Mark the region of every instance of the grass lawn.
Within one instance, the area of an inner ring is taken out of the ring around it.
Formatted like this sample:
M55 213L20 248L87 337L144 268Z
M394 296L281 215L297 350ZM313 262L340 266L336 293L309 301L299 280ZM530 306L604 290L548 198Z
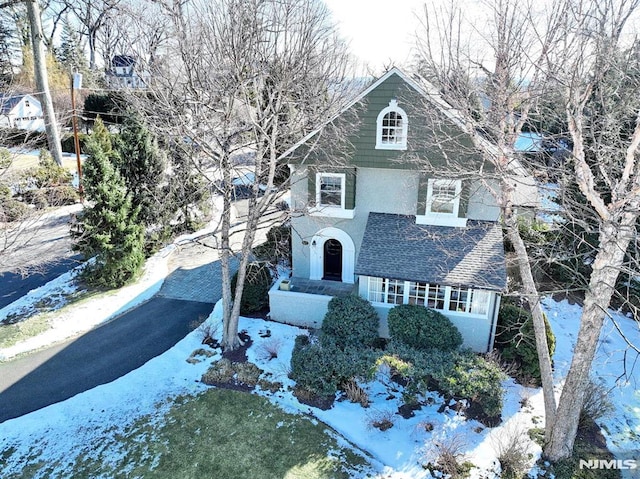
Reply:
M39 156L37 155L16 153L18 154L12 154L11 159L11 164L8 169L9 174L10 173L16 174L31 168L37 167L39 163ZM77 171L77 160L75 156L63 156L63 166L72 173Z
M47 318L42 316L36 316L11 324L0 324L0 348L3 348L11 346L19 342L39 334L49 329L49 324Z
M0 453L0 463L10 458L13 463L17 458L24 467L21 472L3 475L3 479L15 479L27 477L72 477L77 478L120 477L168 478L281 479L350 478L361 468L368 470L366 459L341 445L328 432L326 426L301 415L288 414L261 397L246 393L221 389L210 389L198 396L178 398L166 415L160 418L144 417L122 431L116 432L114 425L104 424L104 431L97 431L94 439L65 459L52 463L46 451L39 449L38 440L34 440L28 457L14 458L17 450L10 446Z

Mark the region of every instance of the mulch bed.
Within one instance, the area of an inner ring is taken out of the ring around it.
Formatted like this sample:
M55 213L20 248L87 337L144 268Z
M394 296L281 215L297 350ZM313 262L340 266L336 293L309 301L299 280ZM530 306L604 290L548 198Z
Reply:
M253 344L253 341L245 329L238 334L240 339L243 344L238 348L232 351L224 351L221 357L228 359L233 362L237 362L239 363L246 362L248 358L246 353L249 347Z

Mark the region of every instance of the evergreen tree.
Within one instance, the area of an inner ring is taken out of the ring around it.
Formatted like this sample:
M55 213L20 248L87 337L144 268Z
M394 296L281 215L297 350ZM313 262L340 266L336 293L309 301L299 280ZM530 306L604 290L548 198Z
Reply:
M60 47L56 49L56 56L60 64L69 72L80 72L84 74L88 73L88 66L84 51L81 45L79 36L77 31L71 25L67 18L63 24L61 35L61 42Z
M12 82L14 74L14 59L17 55L18 50L17 47L17 42L15 37L16 33L15 28L11 28L11 27L4 17L0 17L0 87L4 87Z
M86 259L94 258L94 262L88 265L83 273L85 278L91 285L110 288L122 286L133 279L139 274L144 262L144 227L139 223L138 216L139 210L132 205L132 200L120 175L113 166L101 145L101 140L92 136L89 140L91 154L85 163L84 174L84 184L86 197L93 206L84 210L81 220L82 224L82 232L77 238L75 249L81 251Z
M208 201L210 197L209 187L202 175L194 167L194 147L186 145L181 145L171 148L171 174L168 180L169 188L165 203L166 215L178 216L178 225L173 231L177 233L194 231L198 228L200 220L209 213Z
M93 131L90 138L85 147L89 155L93 155L97 152L103 152L112 163L116 154L113 148L112 136L106 127L102 119L98 116L95 121Z
M144 123L141 117L135 114L129 114L123 125L115 145L116 152L115 165L123 179L128 190L131 194L133 206L140 209L139 219L146 226L157 226L165 218L164 198L166 193L163 187L165 183L166 155L159 147L156 139Z

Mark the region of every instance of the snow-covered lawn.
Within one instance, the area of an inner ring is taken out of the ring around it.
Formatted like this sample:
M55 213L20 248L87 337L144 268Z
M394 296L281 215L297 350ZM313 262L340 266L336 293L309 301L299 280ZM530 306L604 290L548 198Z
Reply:
M421 409L409 420L395 414L402 403L402 389L381 374L376 381L364 385L373 403L367 408L339 399L330 410L324 411L301 404L289 390L293 383L287 376L294 339L305 331L295 327L254 319L241 318L240 329L247 331L254 342L248 352L249 359L285 385L278 393L257 392L288 411L311 414L332 427L351 443L370 454L378 478L422 478L430 475L421 465L431 462L438 453L437 444L446 445L456 440L468 461L476 466L472 471L472 477L494 477L497 471L496 450L502 440L514 431L542 426L544 417L541 390L522 387L511 380L505 382L505 401L502 425L490 429L475 421L469 421L448 407L438 395L432 394L432 404ZM176 396L197 394L207 388L199 380L211 363L220 358L219 353L194 365L185 361L201 344L201 332L195 330L170 350L116 381L82 393L66 401L0 424L0 457L6 458L5 471L13 474L29 463L57 464L63 469L47 471L48 477L60 477L79 454L92 454L104 461L115 461L122 450L102 446L101 435L121 433L141 416L149 415L160 421ZM629 349L610 318L603 331L593 375L611 388L610 398L616 411L601 422L609 446L616 455L640 451L640 399L637 354ZM559 385L569 366L570 352L577 334L580 306L546 299L544 305L557 339L555 359L556 377ZM628 338L640 342L637 322L622 315L612 314L613 319ZM66 324L65 330L72 331L80 328L73 322L86 321L86 315L80 313L59 319ZM372 427L370 423L381 417L389 417L395 425L384 432ZM207 322L213 325L219 323L220 309L219 303ZM540 448L532 442L529 447L534 460L539 456ZM157 275L148 282L154 286L163 273L159 265ZM277 350L277 358L270 359L267 351ZM112 312L99 309L104 315Z

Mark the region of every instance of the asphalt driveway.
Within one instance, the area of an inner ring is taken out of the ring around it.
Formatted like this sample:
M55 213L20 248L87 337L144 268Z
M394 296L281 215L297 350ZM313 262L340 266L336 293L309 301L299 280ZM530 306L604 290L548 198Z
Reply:
M149 301L105 324L101 325L81 336L22 358L5 363L0 363L0 422L17 417L69 398L93 387L110 382L139 367L152 358L171 348L190 331L194 321L202 322L213 309L213 304L165 297L154 297Z

